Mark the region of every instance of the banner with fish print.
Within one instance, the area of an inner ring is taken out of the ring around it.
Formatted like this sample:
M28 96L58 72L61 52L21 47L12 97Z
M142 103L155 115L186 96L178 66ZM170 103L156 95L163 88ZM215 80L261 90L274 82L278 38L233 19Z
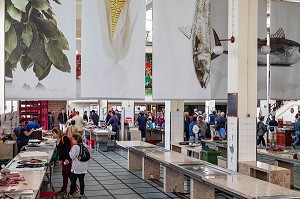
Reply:
M51 0L47 1L11 0L5 0L5 87L6 99L76 99L76 62L75 58L76 52L76 1Z
M295 22L290 22L291 20L300 19L300 3L287 2L271 1L271 36L270 43L271 51L270 55L271 69L271 88L270 95L271 99L290 100L296 100L300 99L300 85L299 81L300 67L300 24Z
M153 99L184 99L188 100L207 99L211 99L211 47L211 7L210 0L191 0L187 1L183 0L153 0L153 64L155 67L153 70ZM172 12L166 12L166 10L172 10Z
M130 99L145 99L145 93L145 21L146 5L144 0L90 0L82 2L82 57L81 90L81 98Z

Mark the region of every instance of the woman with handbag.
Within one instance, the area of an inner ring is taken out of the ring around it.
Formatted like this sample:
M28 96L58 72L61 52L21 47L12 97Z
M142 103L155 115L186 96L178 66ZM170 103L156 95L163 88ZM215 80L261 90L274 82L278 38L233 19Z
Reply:
M56 149L58 153L59 158L59 164L61 165L63 181L63 184L60 190L61 191L56 192L56 194L62 195L66 195L67 193L68 178L69 178L71 182L71 173L72 161L70 157L69 152L71 148L71 141L60 129L56 129L56 128L52 130L53 137L57 139L57 142ZM76 193L78 193L78 189L77 188Z

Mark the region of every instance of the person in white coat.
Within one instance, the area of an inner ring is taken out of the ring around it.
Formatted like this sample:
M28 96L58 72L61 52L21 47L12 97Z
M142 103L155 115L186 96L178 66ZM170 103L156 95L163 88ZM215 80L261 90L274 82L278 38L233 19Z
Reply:
M78 158L80 151L81 145L83 144L83 140L81 135L79 134L73 134L72 137L72 141L74 145L69 153L70 157L72 160L72 166L71 170L72 174L70 191L69 194L69 198L72 198L74 193L76 189L76 184L77 178L79 179L80 187L80 195L79 199L87 198L84 195L84 179L85 173L87 173L88 166L88 162L87 161L85 162L79 161Z

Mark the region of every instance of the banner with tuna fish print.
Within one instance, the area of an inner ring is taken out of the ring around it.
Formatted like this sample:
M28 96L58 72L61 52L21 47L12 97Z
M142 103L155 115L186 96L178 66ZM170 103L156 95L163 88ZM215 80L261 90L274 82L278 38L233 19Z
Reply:
M145 24L146 7L145 0L90 0L82 2L82 58L81 89L81 98L123 99L145 99L145 36L146 35Z
M51 0L47 1L11 0L5 0L5 81L5 87L6 99L76 99L76 62L75 58L76 52L76 1Z
M293 20L300 19L300 3L287 2L271 1L271 38L270 43L271 51L270 55L271 69L271 90L270 95L271 99L290 100L295 100L300 99L300 85L299 81L300 67L300 24L296 22L290 22Z

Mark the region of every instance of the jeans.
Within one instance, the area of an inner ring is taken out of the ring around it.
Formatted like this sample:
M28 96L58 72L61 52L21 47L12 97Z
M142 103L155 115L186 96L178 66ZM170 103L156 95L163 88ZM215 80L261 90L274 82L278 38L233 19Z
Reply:
M295 133L296 137L296 139L294 143L293 144L295 145L299 143L300 143L300 131L296 131Z
M142 138L146 138L146 129L140 129L141 133L141 136Z
M66 124L59 124L59 126L60 130L64 131L66 127Z
M225 128L220 128L218 132L220 137L223 138L225 138L226 132L225 133Z
M61 165L62 171L63 181L63 185L61 189L61 191L65 191L67 190L68 180L69 177L70 181L72 181L71 176L71 170L72 162L70 158L69 163L68 165L64 165L64 163L62 160Z
M84 179L85 173L81 174L76 174L72 173L71 184L70 191L70 195L73 195L76 189L76 184L77 178L79 178L80 188L80 195L84 195Z

